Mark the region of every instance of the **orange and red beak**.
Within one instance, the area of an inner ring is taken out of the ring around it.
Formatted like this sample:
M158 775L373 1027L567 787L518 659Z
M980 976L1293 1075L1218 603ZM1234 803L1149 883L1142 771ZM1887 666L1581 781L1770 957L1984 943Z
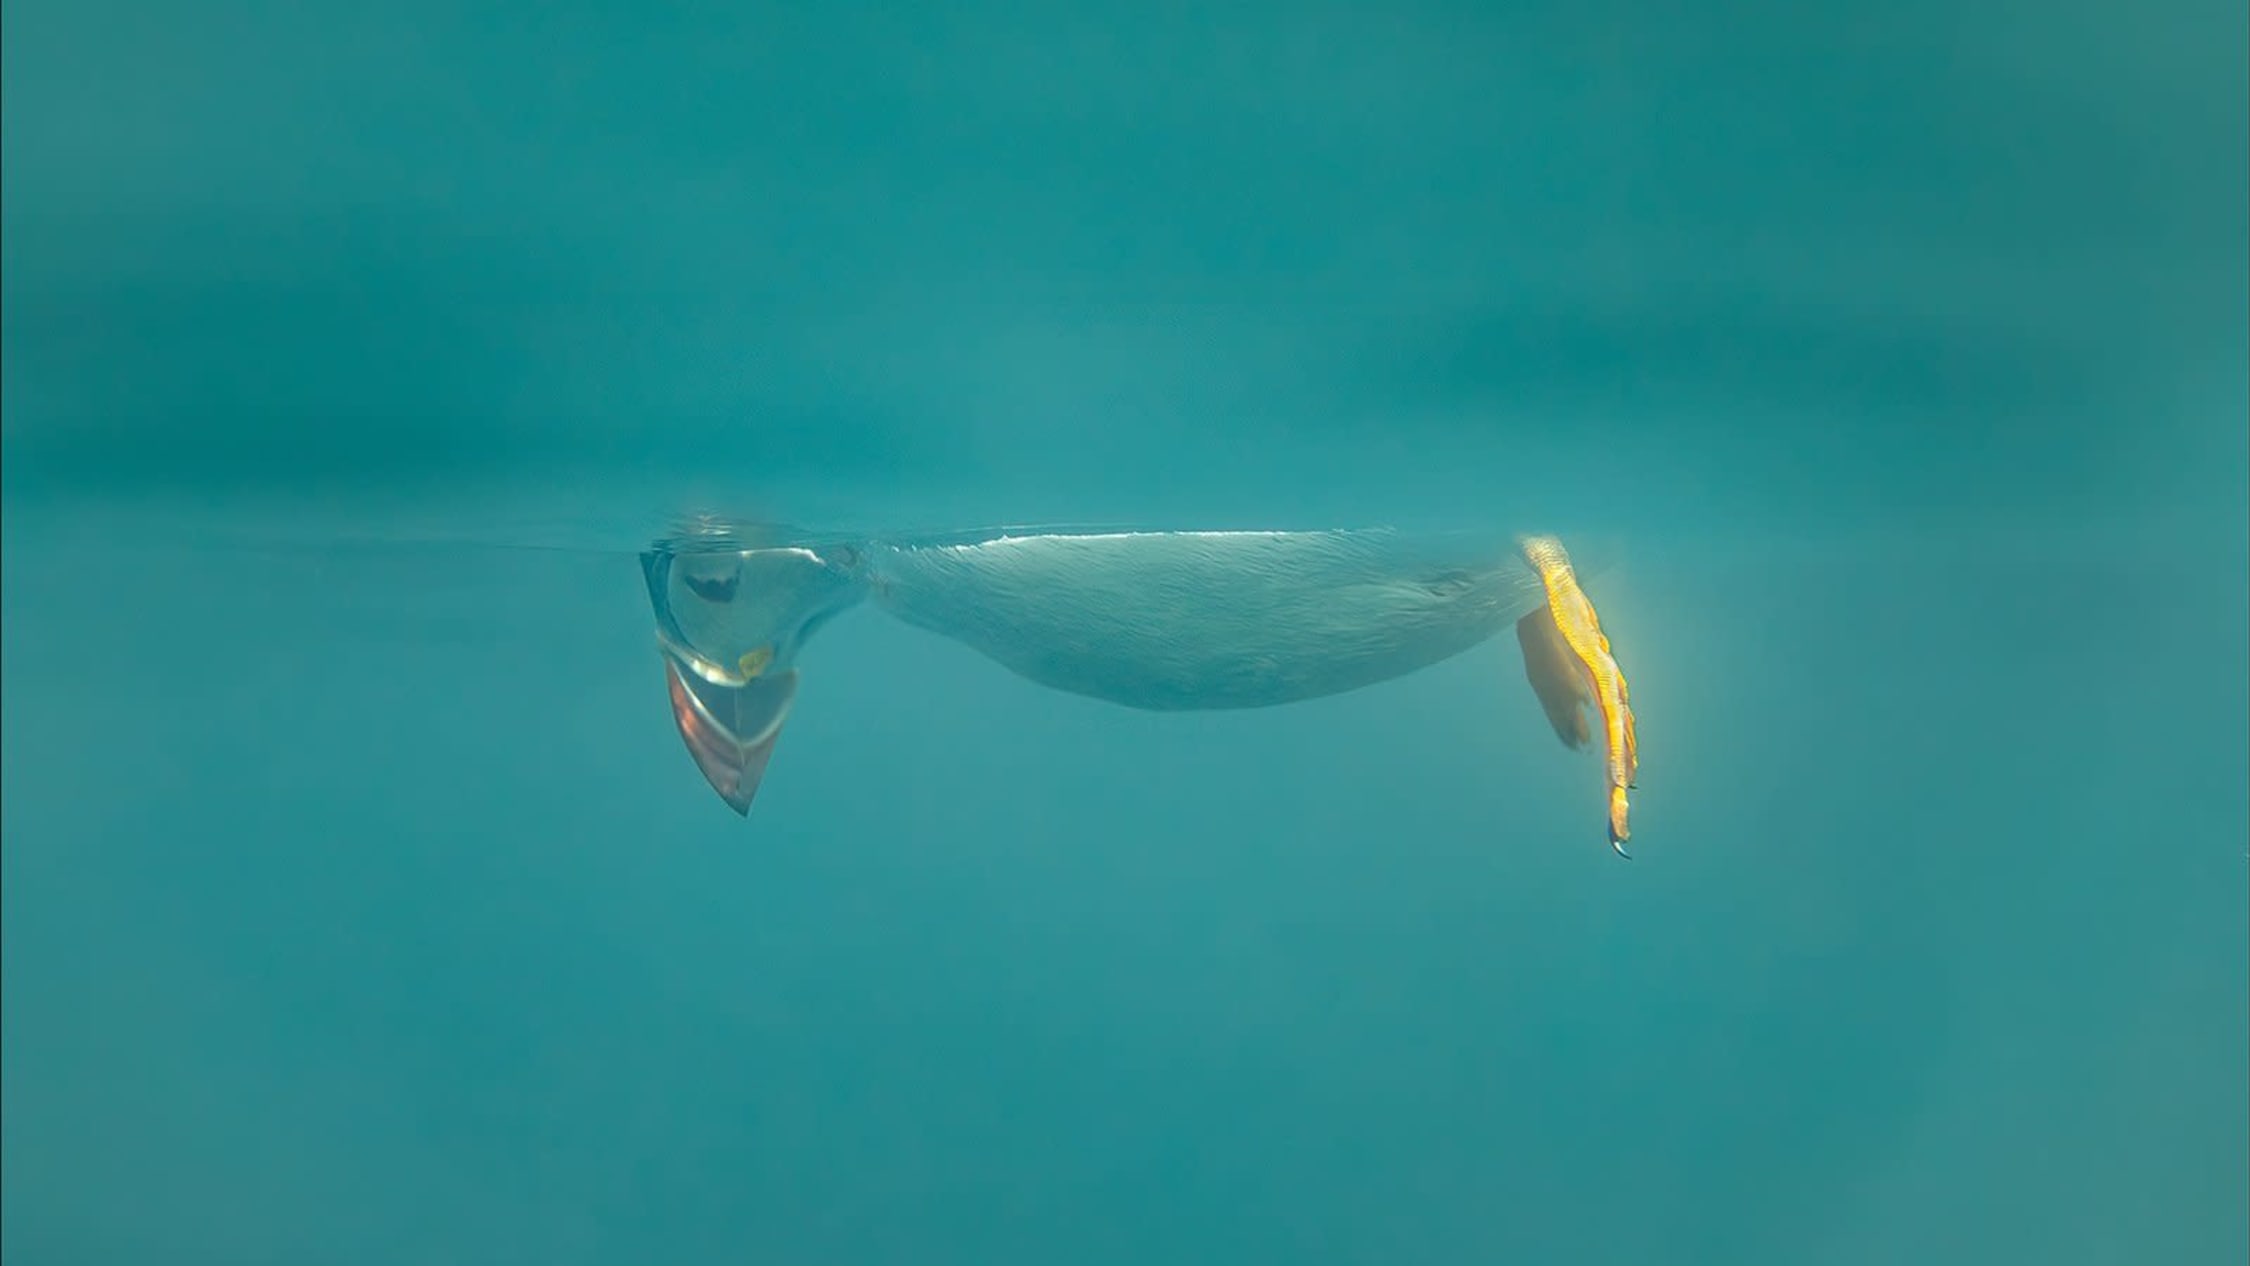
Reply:
M673 720L693 759L715 792L740 815L747 816L796 692L797 674L794 670L733 683L697 672L694 665L667 651L664 659Z

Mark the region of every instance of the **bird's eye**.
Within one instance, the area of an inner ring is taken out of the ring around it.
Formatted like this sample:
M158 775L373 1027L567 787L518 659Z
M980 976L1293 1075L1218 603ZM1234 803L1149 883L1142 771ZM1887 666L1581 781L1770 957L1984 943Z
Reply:
M729 603L735 598L739 582L739 572L722 579L683 577L684 582L691 591L701 598L712 603Z

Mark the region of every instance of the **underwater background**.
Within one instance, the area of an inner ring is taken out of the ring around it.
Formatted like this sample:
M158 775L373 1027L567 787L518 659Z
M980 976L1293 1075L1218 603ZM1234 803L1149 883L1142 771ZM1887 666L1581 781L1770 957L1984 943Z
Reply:
M0 748L0 1257L45 1263L2241 1263L2250 1253L2250 343L2245 8L2218 0L1644 5L375 6L19 0L5 9ZM872 530L1068 520L1172 527L1483 526L1601 542L1617 561L1589 578L1642 718L1634 860L1606 849L1596 762L1553 741L1505 637L1395 683L1277 710L1156 716L1057 693L865 609L825 630L750 820L711 796L671 729L634 550L697 508Z

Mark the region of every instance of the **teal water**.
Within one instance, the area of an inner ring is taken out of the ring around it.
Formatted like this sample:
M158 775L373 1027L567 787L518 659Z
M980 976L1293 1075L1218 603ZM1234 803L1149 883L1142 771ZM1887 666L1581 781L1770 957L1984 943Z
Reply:
M0 456L0 1255L9 1263L1221 1262L2234 1263L2250 1255L2250 187L2241 6L2139 6L1270 9L560 9L505 19L433 8L11 4L5 17ZM1608 853L1591 761L1554 743L1506 638L1387 685L1272 710L1159 716L1039 688L956 645L860 610L826 628L750 819L711 796L670 727L635 549L697 507L880 530L1044 521L1554 530L1617 560L1590 582L1642 716L1634 861Z

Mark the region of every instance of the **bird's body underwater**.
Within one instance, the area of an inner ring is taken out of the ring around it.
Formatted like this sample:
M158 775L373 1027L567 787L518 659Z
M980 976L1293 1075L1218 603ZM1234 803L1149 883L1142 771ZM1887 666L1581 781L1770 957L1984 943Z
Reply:
M1626 835L1624 796L1638 766L1624 682L1560 544L1545 536L1509 541L1464 534L1417 536L1386 530L1172 532L1023 529L900 538L824 536L769 527L705 524L660 542L642 555L677 726L709 782L732 807L746 814L796 692L799 656L809 636L830 618L865 600L914 626L952 638L1041 685L1137 708L1174 711L1272 706L1355 690L1428 667L1517 625L1531 681L1560 738L1577 747L1591 737L1582 707L1597 708L1610 754L1611 841L1621 846Z

